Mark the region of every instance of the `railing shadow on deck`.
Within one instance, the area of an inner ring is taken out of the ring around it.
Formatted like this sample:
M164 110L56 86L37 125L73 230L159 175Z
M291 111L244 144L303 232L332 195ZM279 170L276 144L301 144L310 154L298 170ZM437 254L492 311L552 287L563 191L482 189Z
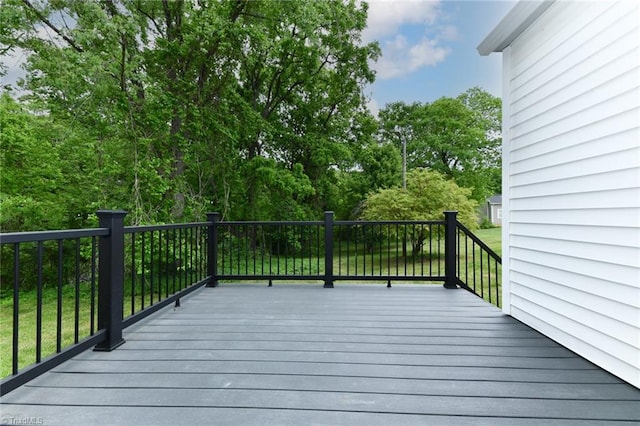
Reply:
M12 306L11 340L4 347L11 347L10 375L2 379L0 393L3 395L85 350L110 351L123 344L122 330L170 303L179 304L181 297L204 285L215 287L222 280L265 280L271 286L274 280L318 280L330 289L336 281L386 282L388 288L392 281L443 282L446 288L464 288L500 307L500 258L456 219L456 212L445 212L443 221L335 221L332 212L326 212L323 221L237 222L221 222L217 213L208 213L207 222L129 227L124 226L125 211L98 211L99 227L91 229L0 234L2 291L11 288ZM20 295L29 283L35 283L35 300ZM68 336L67 322L73 324L73 336ZM23 311L31 311L31 319Z

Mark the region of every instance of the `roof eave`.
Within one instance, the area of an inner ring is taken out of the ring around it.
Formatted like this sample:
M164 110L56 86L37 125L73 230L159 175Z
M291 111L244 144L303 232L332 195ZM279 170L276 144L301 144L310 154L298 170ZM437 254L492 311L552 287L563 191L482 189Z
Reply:
M481 56L486 56L493 52L501 52L507 47L523 32L545 11L557 0L536 0L532 1L528 0L518 2L482 42L478 45L477 49Z

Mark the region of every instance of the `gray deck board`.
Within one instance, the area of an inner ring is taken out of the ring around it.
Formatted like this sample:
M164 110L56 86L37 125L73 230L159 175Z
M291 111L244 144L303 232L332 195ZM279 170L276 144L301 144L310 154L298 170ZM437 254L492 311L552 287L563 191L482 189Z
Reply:
M637 424L640 420L640 392L476 297L462 290L448 291L439 286L399 285L389 289L382 286L340 285L331 290L309 285L288 286L224 285L216 289L204 288L183 299L181 308L166 308L124 331L127 343L111 353L86 351L0 399L3 423L23 419L42 419L43 424L189 425L193 424L264 425L342 424L347 425L483 425L543 425Z

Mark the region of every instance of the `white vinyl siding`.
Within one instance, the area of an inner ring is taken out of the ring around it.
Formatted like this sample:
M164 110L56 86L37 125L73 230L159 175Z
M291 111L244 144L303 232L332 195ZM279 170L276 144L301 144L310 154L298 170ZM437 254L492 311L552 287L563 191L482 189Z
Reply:
M503 183L504 223L506 312L636 386L640 388L640 1L582 2L560 1L554 3L505 50Z

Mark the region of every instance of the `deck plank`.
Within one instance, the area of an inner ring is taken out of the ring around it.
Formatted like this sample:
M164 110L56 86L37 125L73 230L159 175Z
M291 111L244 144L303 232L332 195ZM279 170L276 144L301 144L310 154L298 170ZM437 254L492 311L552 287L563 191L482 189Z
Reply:
M124 331L127 343L111 353L87 351L1 398L3 422L26 418L39 418L46 424L211 424L213 418L216 424L343 424L353 425L470 424L554 424L558 425L629 424L640 423L640 391L613 376L465 291L448 291L439 286L397 285L390 289L381 286L339 285L332 290L310 285L224 285L218 288L204 288L183 299L181 308L166 308Z

